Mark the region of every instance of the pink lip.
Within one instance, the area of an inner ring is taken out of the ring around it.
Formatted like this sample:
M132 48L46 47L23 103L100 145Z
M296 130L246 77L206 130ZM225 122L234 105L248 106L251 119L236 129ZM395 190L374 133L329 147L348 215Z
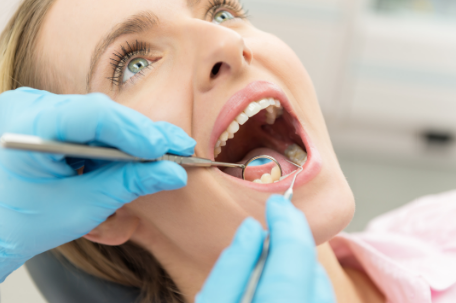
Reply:
M214 160L214 147L221 134L226 130L228 126L251 102L260 100L266 98L273 98L279 100L284 108L291 116L293 120L293 124L298 134L301 138L307 150L308 158L303 168L303 170L296 179L295 188L299 186L307 183L315 177L320 172L322 165L322 159L315 145L311 142L309 137L299 122L297 116L284 92L277 85L264 81L256 81L249 84L243 89L235 93L225 104L218 116L211 134L208 154ZM264 192L282 192L289 188L292 180L292 175L279 182L271 184L259 184L237 178L224 173L217 169L217 171L241 186L246 186L253 189Z

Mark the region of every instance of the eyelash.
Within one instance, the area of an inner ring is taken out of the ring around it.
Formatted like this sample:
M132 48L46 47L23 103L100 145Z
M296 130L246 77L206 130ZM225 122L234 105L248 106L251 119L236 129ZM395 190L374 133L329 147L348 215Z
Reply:
M242 19L246 19L248 18L248 14L246 10L244 8L242 4L237 1L233 0L211 0L208 5L206 9L207 13L206 12L206 17L209 15L212 19L218 11L221 8L228 9L234 12L237 17Z
M113 76L107 79L111 80L113 85L119 86L123 84L121 79L123 75L125 67L129 61L132 57L140 55L142 56L146 56L150 54L150 45L147 43L140 42L136 41L132 46L130 43L126 42L127 47L121 45L121 52L114 52L110 63L113 68ZM138 74L142 74L144 72L139 70Z
M122 78L124 73L124 69L131 58L139 55L146 56L150 54L150 45L147 43L139 42L137 41L132 45L126 42L126 47L121 45L121 52L114 52L110 63L113 68L113 76L108 78L112 83L112 85L121 86L123 85ZM208 5L206 11L206 19L209 15L212 20L216 13L222 8L231 10L235 14L237 18L245 19L249 18L247 12L240 3L234 0L211 0ZM140 70L133 78L134 78L138 75L142 75L144 70ZM151 64L147 67L150 68Z

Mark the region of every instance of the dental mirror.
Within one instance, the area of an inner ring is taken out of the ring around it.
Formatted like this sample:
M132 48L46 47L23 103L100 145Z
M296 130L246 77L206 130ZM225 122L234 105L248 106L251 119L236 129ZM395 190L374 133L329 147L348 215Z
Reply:
M21 134L5 133L0 138L0 147L10 149L32 151L36 152L62 154L62 155L84 159L98 159L110 161L129 161L138 162L171 161L183 166L196 167L209 167L216 166L225 168L225 172L237 177L240 177L245 180L257 183L266 184L277 182L282 178L284 173L283 169L279 163L273 156L263 155L256 156L248 160L245 164L237 163L230 163L213 161L209 159L194 157L189 157L166 154L159 158L150 160L138 158L123 152L114 148L105 147L89 146L82 144L48 140L35 136L25 135ZM298 167L300 166L286 160L284 160ZM290 171L286 165L286 171ZM240 168L242 172L237 171Z
M261 155L252 158L246 162L245 166L242 171L242 179L256 183L267 184L273 183L280 180L283 174L282 168L279 163L276 159L270 156L265 155Z

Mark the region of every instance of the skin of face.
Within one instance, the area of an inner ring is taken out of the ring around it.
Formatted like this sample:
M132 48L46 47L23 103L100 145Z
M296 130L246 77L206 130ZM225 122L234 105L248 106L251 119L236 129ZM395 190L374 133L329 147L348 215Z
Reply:
M180 127L198 142L194 153L199 157L210 157L209 138L217 117L225 103L232 95L256 80L268 81L280 86L287 96L302 125L321 155L323 167L314 179L296 188L292 203L305 213L317 245L323 244L343 229L350 221L354 212L354 199L334 153L311 80L294 52L278 38L255 28L249 21L238 18L217 24L203 18L210 2L205 0L191 6L182 0L96 0L58 0L49 11L38 38L37 50L43 71L52 71L53 77L59 77L64 94L87 94L87 75L90 69L92 53L99 42L112 28L134 15L145 11L152 12L159 20L154 28L139 34L132 33L120 36L102 53L90 84L90 92L103 92L117 102L140 112L154 121L167 121ZM119 245L131 239L152 252L170 274L182 291L190 298L200 288L222 250L228 246L239 224L247 217L252 216L265 226L265 203L271 194L237 186L215 168L205 169L188 169L188 185L184 188L143 197L125 206L85 237L90 240L109 245ZM113 76L112 57L129 43L133 45L137 41L149 44L152 52L145 56L137 55L154 62L152 66L120 87L113 84L108 78ZM224 62L216 79L209 77L213 67L217 62Z

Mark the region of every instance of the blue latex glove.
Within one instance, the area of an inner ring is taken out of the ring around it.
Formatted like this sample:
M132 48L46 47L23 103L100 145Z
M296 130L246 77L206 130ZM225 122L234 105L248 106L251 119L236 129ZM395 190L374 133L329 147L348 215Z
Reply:
M295 303L335 303L332 286L323 268L317 261L315 245L312 235L304 215L292 205L292 203L281 196L274 195L268 200L266 214L268 224L270 231L270 252L254 298L254 303L276 303L280 302ZM239 228L231 245L223 252L202 289L196 298L196 303L237 303L241 300L251 273L261 253L263 241L267 235L258 222L248 217Z
M66 161L62 155L36 153L21 151L4 150L0 149L0 283L6 276L33 256L85 235L105 220L119 208L141 196L155 193L164 190L172 190L186 186L187 175L184 169L175 163L164 161L153 163L109 163L87 174L79 175ZM116 103L103 94L75 95L58 95L28 88L23 88L7 92L0 95L0 135L7 132L35 135L47 139L112 146L138 157L149 159L157 158L168 152L183 155L192 155L195 143L182 129L165 122L154 122L140 113Z

